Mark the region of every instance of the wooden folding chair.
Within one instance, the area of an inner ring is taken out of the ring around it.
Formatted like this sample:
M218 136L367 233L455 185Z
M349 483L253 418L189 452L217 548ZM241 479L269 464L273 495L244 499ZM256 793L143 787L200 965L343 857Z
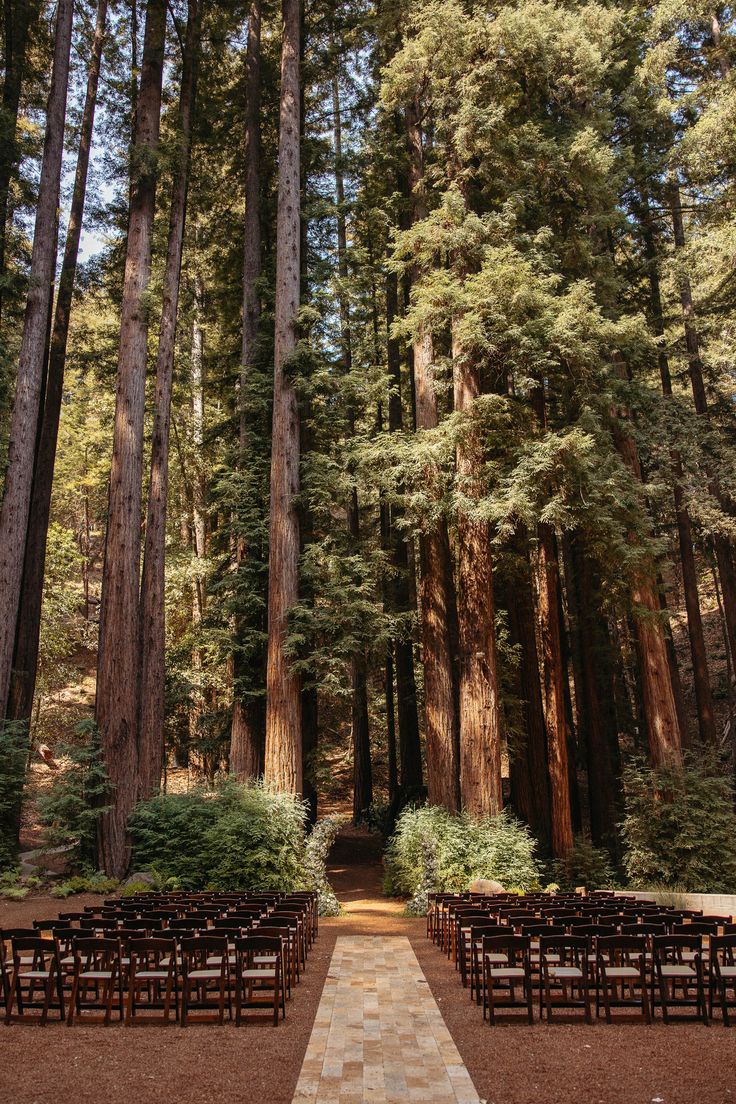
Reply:
M64 1019L63 997L59 980L55 941L35 935L11 935L10 942L10 971L6 1002L5 1023L35 1023L42 1027L46 1024L50 1008L58 1008L60 1020ZM52 1000L56 989L57 1001Z
M598 936L596 942L596 1015L600 1017L601 997L605 1011L606 1022L611 1023L611 1011L613 1007L639 1007L644 1022L651 1023L646 956L647 946L646 935L626 935ZM630 996L624 996L627 990Z
M713 1013L714 996L717 993L725 1026L730 1026L729 1008L736 1007L736 933L730 933L722 936L712 937L711 942L711 952L709 988L709 1007L711 1018ZM733 992L732 999L728 999L729 990Z
M138 1016L139 1011L163 1010L163 1023L169 1023L173 996L174 1018L178 1018L178 988L177 979L178 957L175 937L171 936L167 938L155 937L133 938L128 943L129 966L127 972L127 997L125 1015L125 1026L161 1023L160 1017ZM145 995L145 1000L140 999Z
M702 952L702 936L690 935L655 935L652 940L653 965L652 988L652 1003L654 1007L654 984L658 982L659 998L664 1023L669 1023L671 1019L671 1008L693 1007L704 1024L708 1024L708 1010L706 1001L704 971ZM677 996L678 988L682 995Z
M89 938L84 936L73 941L74 969L67 1019L67 1026L71 1027L76 1019L86 1023L101 1023L108 1027L111 1017L113 1002L117 996L119 1017L123 1019L123 998L119 944L118 939L106 938Z
M529 937L516 935L510 930L508 934L483 935L481 952L482 962L482 1000L484 1021L487 1013L491 1024L496 1023L496 1013L498 1009L525 1008L529 1024L533 1022L533 1003ZM520 999L516 994L520 987L521 991Z
M584 936L572 935L542 935L540 937L540 994L539 998L540 1020L545 1012L547 1021L551 1023L553 1009L566 1009L583 1008L586 1023L592 1023L590 992L590 978L588 960L588 941Z
M283 971L282 942L280 937L273 935L246 935L235 941L237 959L235 985L236 1025L240 1025L244 1019L264 1018L256 1013L249 1014L243 1009L269 1009L272 1013L274 1027L279 1024L279 1010L285 1019L286 992Z
M180 952L182 975L181 1014L181 1026L185 1027L190 1022L224 1022L224 1010L227 1002L229 1015L232 1014L230 999L228 950L228 937L213 934L181 938L180 943ZM191 1014L190 1009L195 1009L195 1015Z

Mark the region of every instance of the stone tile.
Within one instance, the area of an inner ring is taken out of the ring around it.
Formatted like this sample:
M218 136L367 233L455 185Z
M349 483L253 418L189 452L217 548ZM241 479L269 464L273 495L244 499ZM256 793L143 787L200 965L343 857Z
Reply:
M338 937L295 1095L295 1104L358 1104L359 1100L373 1104L397 1104L409 1101L421 1101L433 1104L479 1104L479 1098L443 1020L408 939L404 937Z

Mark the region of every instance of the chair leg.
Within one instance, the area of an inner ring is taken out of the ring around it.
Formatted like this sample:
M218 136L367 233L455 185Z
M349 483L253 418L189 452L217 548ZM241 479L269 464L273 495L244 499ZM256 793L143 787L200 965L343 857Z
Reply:
M17 975L17 971L14 970L11 976L11 980L8 989L8 994L6 1000L6 1005L5 1024L8 1025L11 1023L12 1010L16 994L16 989L18 982Z
M78 1012L78 1001L79 979L77 974L75 971L71 989L68 1014L66 1023L68 1027L72 1026L75 1014Z

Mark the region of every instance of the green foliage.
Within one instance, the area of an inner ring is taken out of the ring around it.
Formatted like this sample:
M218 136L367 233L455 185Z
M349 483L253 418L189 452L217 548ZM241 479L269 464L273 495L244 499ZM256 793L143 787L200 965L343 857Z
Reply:
M105 803L109 796L109 785L98 731L93 721L83 721L75 728L76 742L62 745L57 750L67 761L47 792L38 799L39 818L44 826L47 845L51 847L62 846L69 848L69 864L72 869L94 868L97 856L97 828L99 820L107 807Z
M155 867L161 877L175 878L184 889L245 890L257 888L283 890L295 889L305 884L307 805L291 795L275 793L261 784L243 784L227 781L210 792L198 789L186 794L160 795L137 806L130 821L136 867L145 869Z
M16 818L24 782L28 749L27 725L20 723L6 722L0 725L0 872L14 866L17 858Z
M71 877L53 888L51 892L51 896L64 899L70 896L83 893L108 894L117 889L118 883L114 879L108 878L101 870L88 875L79 875Z
M338 815L332 815L321 819L314 826L307 839L305 853L305 874L308 888L317 892L319 913L322 916L335 916L340 914L340 905L327 878L327 862L330 851L344 819Z
M684 769L654 769L642 760L631 760L624 770L625 815L621 826L624 848L623 865L632 886L641 888L652 884L695 892L736 892L736 819L732 781L716 754L700 750L686 755Z
M573 849L567 857L556 861L552 864L551 875L554 883L557 887L567 891L583 886L589 890L613 888L616 882L611 856L605 849L596 847L592 842L582 836L576 836Z
M388 894L410 896L416 893L425 876L428 843L432 847L436 866L436 884L425 888L440 891L466 891L472 881L479 878L499 880L505 887L530 890L539 885L540 868L535 855L536 844L528 829L505 812L496 817L476 820L464 814L452 815L440 807L427 806L418 808L406 808L399 817L385 855L386 880L385 887Z

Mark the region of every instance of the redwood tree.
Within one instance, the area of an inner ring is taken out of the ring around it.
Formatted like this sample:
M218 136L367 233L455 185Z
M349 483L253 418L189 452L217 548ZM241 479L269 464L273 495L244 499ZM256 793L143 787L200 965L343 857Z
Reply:
M300 0L282 0L283 28L281 74L276 252L275 337L269 533L268 640L266 684L266 717L265 780L278 789L298 793L302 791L302 744L300 679L290 668L285 646L289 611L298 599L298 569L300 548L299 523L296 501L299 489L300 437L299 413L295 388L290 374L297 343L300 279Z

